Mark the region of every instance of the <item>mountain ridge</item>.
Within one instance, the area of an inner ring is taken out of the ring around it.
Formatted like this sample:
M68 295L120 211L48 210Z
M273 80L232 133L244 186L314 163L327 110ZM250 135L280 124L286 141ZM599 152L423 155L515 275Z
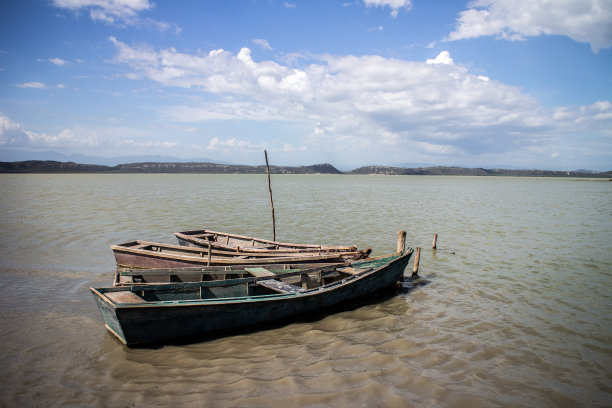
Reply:
M13 162L0 162L0 173L188 173L211 174L266 174L266 165L255 166L206 162L144 162L119 164L114 166L45 160L29 160ZM585 170L576 171L499 169L469 168L450 166L417 167L413 168L386 166L365 166L346 172L342 172L329 163L323 163L306 166L270 166L270 173L275 174L336 174L359 175L441 175L464 176L504 176L527 177L577 177L600 178L612 178L612 171L600 172Z

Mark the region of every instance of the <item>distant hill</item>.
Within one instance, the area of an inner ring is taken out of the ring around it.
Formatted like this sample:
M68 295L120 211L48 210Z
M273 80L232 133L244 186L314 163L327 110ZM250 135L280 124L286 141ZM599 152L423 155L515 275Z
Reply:
M178 163L193 162L220 163L230 164L229 163L206 158L201 158L183 159L173 156L151 155L106 157L82 155L80 154L65 154L53 151L34 152L16 149L0 149L0 161L14 162L17 161L46 161L69 162L110 166L115 166L124 163L159 162L174 162Z
M110 171L117 172L142 173L202 173L221 174L226 173L230 174L234 173L243 174L262 174L267 172L266 166L262 165L258 166L236 165L213 163L187 162L189 163L171 163L149 162L147 163L137 163L123 164L112 167ZM274 174L341 174L341 172L330 164L315 164L317 165L295 167L285 166L270 166L270 172Z
M175 162L150 162L121 164L113 166L82 164L71 162L45 161L30 160L17 162L0 162L0 173L192 173L229 174L235 173L244 174L263 174L267 173L266 166L231 165L227 164L192 162L181 163ZM343 174L330 164L315 164L317 165L295 167L285 166L270 166L270 172L276 174Z
M0 173L77 173L84 172L91 173L104 172L108 171L111 167L103 165L81 164L70 162L46 161L31 160L26 161L10 162L0 162Z
M258 166L238 165L203 162L150 162L121 164L114 166L87 164L81 164L73 162L47 161L30 160L14 162L0 162L0 173L191 173L214 174L266 174L266 166L262 165ZM595 172L586 170L578 171L523 170L509 169L497 169L446 167L441 166L412 168L381 166L366 166L347 172L342 172L330 164L314 164L316 165L295 167L289 166L269 166L272 174L333 174L396 175L436 175L469 176L504 176L527 177L567 177L612 178L612 171L604 172Z
M584 170L578 171L562 171L540 170L495 169L451 167L438 166L434 167L412 168L381 166L364 166L347 173L352 174L373 174L396 175L445 175L468 176L504 176L527 177L583 177L612 178L612 171L604 172L596 172Z

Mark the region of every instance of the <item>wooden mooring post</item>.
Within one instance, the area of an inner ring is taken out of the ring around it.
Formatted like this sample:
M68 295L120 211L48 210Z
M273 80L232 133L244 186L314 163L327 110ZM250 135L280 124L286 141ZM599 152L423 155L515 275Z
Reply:
M432 244L432 248L435 249L437 248L437 245L438 233L435 233L434 236Z
M414 277L418 276L418 272L420 259L420 254L421 248L419 247L417 247L415 251L415 256L413 270L412 277Z
M401 254L403 254L405 251L406 235L406 231L402 230L401 229L398 233L397 252Z

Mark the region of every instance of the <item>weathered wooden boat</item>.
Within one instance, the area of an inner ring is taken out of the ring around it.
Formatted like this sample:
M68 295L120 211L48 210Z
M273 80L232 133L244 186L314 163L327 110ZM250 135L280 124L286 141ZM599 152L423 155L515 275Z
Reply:
M327 308L348 300L368 295L376 291L391 287L401 280L413 249L400 253L353 262L348 266L328 266L283 274L276 274L264 268L253 268L253 277L188 283L123 286L90 289L109 331L127 345L168 341L175 338L190 336L200 336L207 333L251 326Z
M344 252L348 253L355 252L360 252L364 254L360 258L366 258L372 249L358 250L356 245L346 246L340 246L307 244L289 243L274 241L242 235L215 231L203 229L190 231L178 232L174 233L180 245L207 248L209 247L234 251L261 253L271 252L278 253L309 253Z
M301 264L281 264L253 265L249 266L241 265L213 266L178 268L159 268L149 269L117 267L113 283L116 286L129 285L171 283L186 282L195 282L232 279L248 277L254 276L252 271L260 267L264 267L277 275L296 272L307 269L335 266L348 265L348 263L323 263Z
M118 266L141 268L173 268L203 266L248 265L273 264L332 262L342 262L360 259L367 255L360 251L344 252L332 252L282 253L268 252L260 253L244 252L237 250L229 250L210 248L192 247L138 240L122 244L111 246Z

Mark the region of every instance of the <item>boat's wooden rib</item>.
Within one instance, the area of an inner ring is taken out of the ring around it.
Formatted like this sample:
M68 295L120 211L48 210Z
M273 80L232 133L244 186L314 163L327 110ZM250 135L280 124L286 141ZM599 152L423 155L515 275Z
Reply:
M328 266L279 274L194 282L90 288L108 329L123 342L128 345L153 342L164 342L176 337L192 336L222 330L254 325L326 308L347 300L369 295L373 292L393 285L401 279L413 251L351 262L352 271L343 271L344 266Z

